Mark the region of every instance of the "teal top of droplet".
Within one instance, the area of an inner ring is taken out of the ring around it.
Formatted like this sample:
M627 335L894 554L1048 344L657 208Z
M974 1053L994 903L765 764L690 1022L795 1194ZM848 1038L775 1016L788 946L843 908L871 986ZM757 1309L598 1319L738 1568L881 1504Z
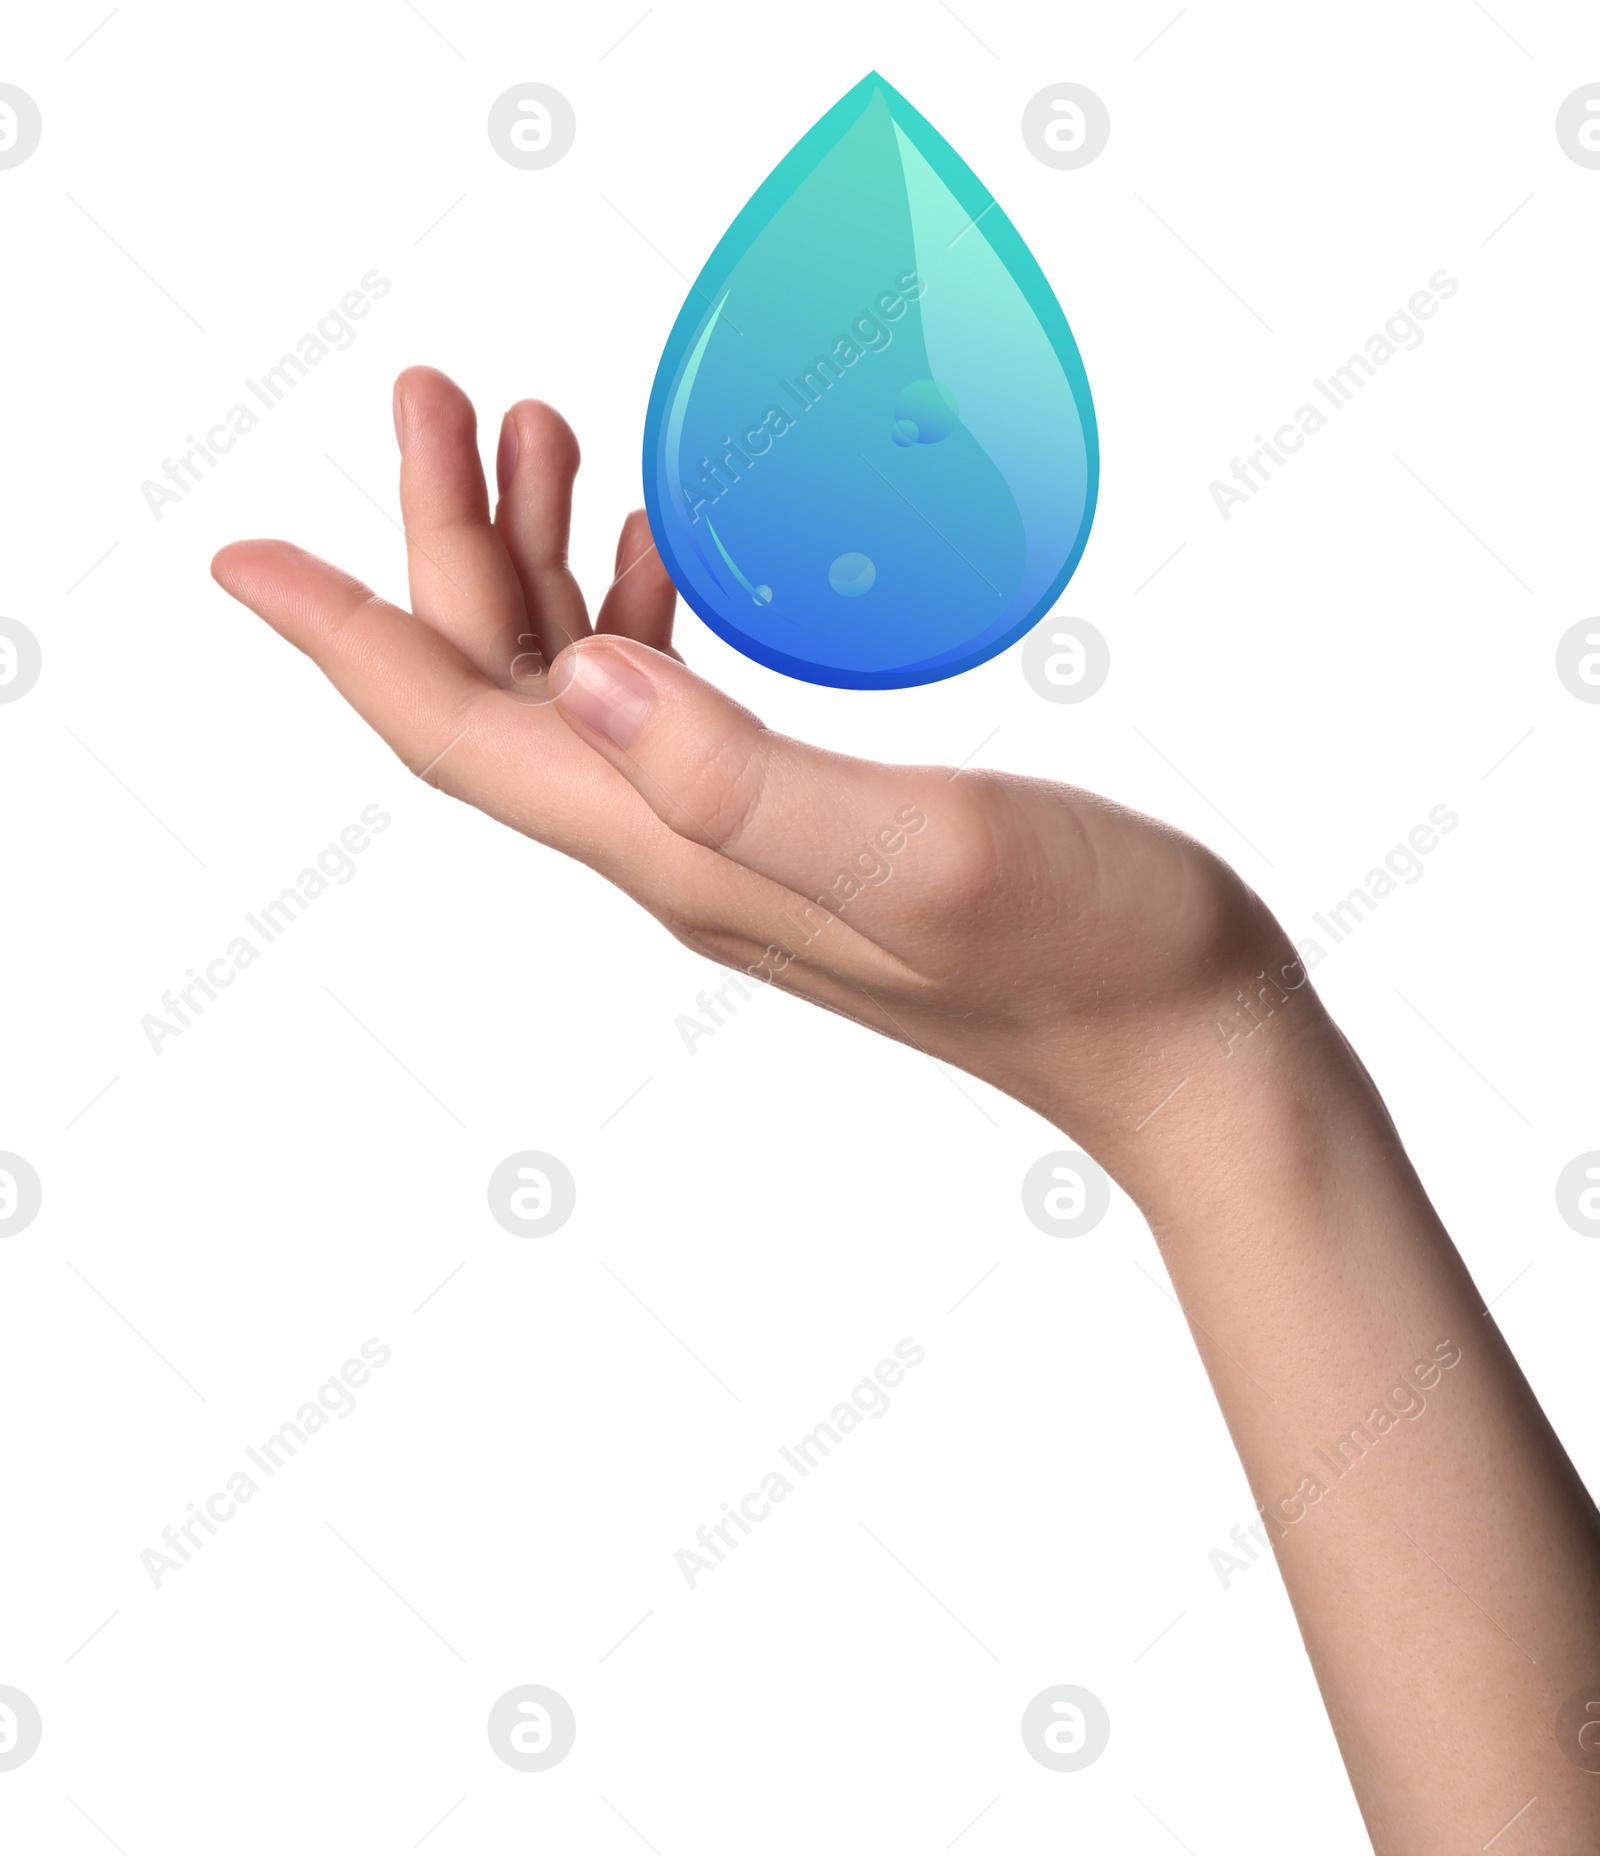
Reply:
M1025 634L1060 596L1086 544L1098 488L1098 446L1092 400L1075 340L1049 282L1001 207L946 140L875 72L832 107L764 180L709 257L671 331L652 388L644 442L645 499L656 544L685 601L724 639L755 660L795 677L836 687L891 688L936 681L987 660Z

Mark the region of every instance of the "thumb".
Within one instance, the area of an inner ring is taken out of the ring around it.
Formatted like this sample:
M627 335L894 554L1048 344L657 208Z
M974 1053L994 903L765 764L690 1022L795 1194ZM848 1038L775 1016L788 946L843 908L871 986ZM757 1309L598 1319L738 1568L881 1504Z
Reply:
M746 710L675 661L637 642L597 635L571 645L555 659L548 684L554 706L568 726L623 774L671 830L838 912L847 902L863 927L874 888L889 874L890 861L928 821L919 799L930 790L929 770L888 766L835 754L774 733Z

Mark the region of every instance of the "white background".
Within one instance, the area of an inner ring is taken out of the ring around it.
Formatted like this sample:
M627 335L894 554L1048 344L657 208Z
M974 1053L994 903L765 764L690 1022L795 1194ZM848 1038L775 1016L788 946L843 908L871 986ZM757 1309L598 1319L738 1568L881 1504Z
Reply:
M830 9L667 4L639 6L123 5L95 35L99 5L9 10L1 69L44 113L39 151L0 178L5 346L0 607L42 640L40 684L0 714L7 1044L0 1141L39 1170L44 1211L0 1250L4 1521L0 1678L39 1704L43 1747L0 1781L0 1836L23 1851L527 1850L1028 1850L1366 1846L1276 1571L1260 1565L1224 1589L1207 1558L1252 1505L1146 1229L1121 1194L1089 1237L1045 1238L1022 1215L1021 1174L1063 1137L988 1088L772 993L688 1055L673 1023L713 974L599 880L416 784L301 658L209 582L206 561L229 538L288 535L404 599L388 384L411 361L443 366L479 400L489 447L506 403L532 393L561 405L585 444L573 558L599 589L623 512L639 503L638 438L657 356L692 274L768 169L841 93L876 66L949 137L1003 203L1054 283L1086 357L1105 454L1095 534L1063 605L1110 639L1111 679L1081 707L1041 701L1011 653L938 687L874 695L786 682L681 620L690 661L785 731L879 758L977 762L1075 780L1182 824L1231 858L1298 936L1441 802L1461 826L1314 974L1380 1084L1479 1283L1503 1325L1582 1471L1600 1466L1592 1339L1599 1253L1556 1215L1556 1174L1599 1139L1593 1077L1594 771L1599 714L1556 680L1555 641L1595 608L1597 173L1565 158L1552 127L1561 98L1600 75L1600 17L1576 4L1228 6L1075 7L908 3ZM864 1427L692 1593L672 1558L907 1335L928 1349L885 1418ZM1461 291L1277 480L1224 523L1206 487L1443 266ZM139 1020L374 801L394 820L338 887L157 1058ZM394 286L339 352L159 523L139 489L372 267ZM159 1592L139 1560L372 1335L394 1349L349 1419L333 1424ZM578 1179L577 1215L546 1240L510 1238L486 1211L490 1169L522 1147L557 1153ZM1060 1681L1093 1689L1111 1710L1110 1750L1072 1776L1031 1761L1017 1731L1028 1698ZM578 1714L575 1752L538 1776L498 1762L484 1732L494 1698L527 1681L559 1689ZM490 103L526 79L555 85L578 113L573 152L542 173L507 166L484 133ZM1110 147L1076 173L1035 161L1018 130L1029 97L1071 79L1107 100Z

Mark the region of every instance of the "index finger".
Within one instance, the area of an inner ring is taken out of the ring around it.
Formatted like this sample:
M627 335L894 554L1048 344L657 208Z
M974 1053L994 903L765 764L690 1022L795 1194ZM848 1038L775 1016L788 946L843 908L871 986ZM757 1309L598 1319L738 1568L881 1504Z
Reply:
M217 554L211 566L217 582L313 660L339 692L391 747L414 775L544 843L580 858L609 875L638 854L641 828L666 838L637 796L558 719L549 705L530 703L490 682L452 643L423 621L381 599L357 579L287 542L262 540L230 544Z
M356 711L387 741L411 771L421 777L433 760L462 735L489 698L500 694L440 632L380 598L356 578L291 544L273 539L230 543L214 557L210 568L217 583L313 660Z

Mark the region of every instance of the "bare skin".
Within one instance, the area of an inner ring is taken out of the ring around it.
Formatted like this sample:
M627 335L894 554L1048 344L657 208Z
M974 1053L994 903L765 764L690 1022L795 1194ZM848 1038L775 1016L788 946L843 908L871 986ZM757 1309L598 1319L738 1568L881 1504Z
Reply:
M525 400L505 415L492 517L469 400L444 375L419 367L402 374L394 393L413 613L388 605L346 574L280 541L236 542L212 563L216 580L310 657L407 765L442 790L602 872L690 946L978 1075L1044 1115L1104 1165L1138 1203L1156 1234L1261 1510L1375 1848L1386 1856L1449 1856L1493 1844L1505 1856L1565 1856L1600 1845L1600 1774L1583 1771L1582 1702L1591 1689L1600 1722L1600 1519L1419 1184L1373 1084L1314 994L1286 936L1257 897L1212 853L1175 830L1083 791L1037 780L854 760L780 737L688 671L671 649L675 593L638 511L623 525L616 574L592 626L565 557L577 441L551 407Z

